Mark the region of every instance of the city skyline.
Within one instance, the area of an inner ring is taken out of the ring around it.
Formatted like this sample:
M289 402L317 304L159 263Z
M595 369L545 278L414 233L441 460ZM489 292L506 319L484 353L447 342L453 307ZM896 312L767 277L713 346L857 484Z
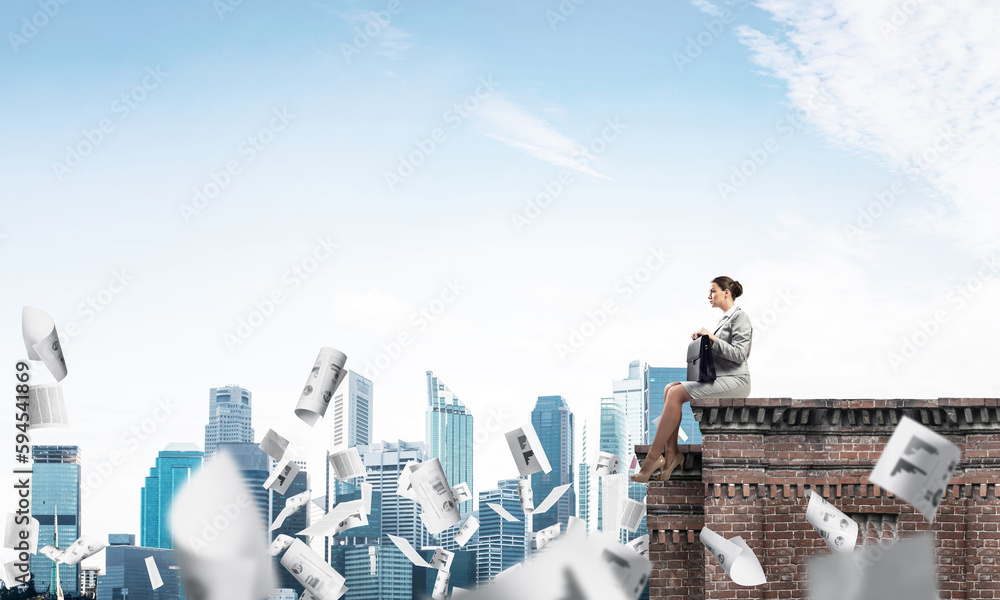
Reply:
M215 411L218 406L217 397L220 392L227 396L233 392L237 392L237 398L245 398L249 401L253 394L252 390L238 385L229 385L225 386L218 386L209 388L209 404ZM161 456L171 448L178 450L174 446L178 444L186 446L188 451L194 451L201 455L201 452L197 450L197 442L170 442L165 449L158 452L157 456ZM248 431L246 424L242 422L244 418L253 418L253 410L247 410L245 415L238 415L237 420L237 429ZM252 446L254 451L258 450L256 446L259 442L259 441L241 443L223 442L219 445L227 445L231 447L244 446ZM370 382L369 385L365 392L366 404L370 405L373 404L373 393ZM575 470L576 465L580 464L582 459L583 461L588 457L582 457L578 452L574 452L574 456L572 462ZM136 528L137 537L143 535L145 527L141 519ZM575 495L577 491L574 483L574 488L560 501L564 504L569 501L566 499L571 495ZM122 531L128 528L119 522L112 529L116 531ZM336 430L337 425L337 421L334 417L327 420L331 423L333 430ZM353 376L355 377L360 381L368 381L354 373ZM316 490L318 485L315 481L311 483L311 488ZM513 469L513 465L507 466L507 473L510 474ZM339 395L345 392L345 388L342 386L338 391L338 395ZM475 488L472 490L476 497L481 490ZM161 547L160 544L149 544L143 543L143 545L149 545L155 547ZM574 434L574 441L572 445L576 448L576 439L578 435ZM86 562L86 565L93 565L94 563L93 559ZM531 416L531 413L525 416L530 420ZM143 486L139 486L139 491L141 492ZM574 512L576 503L573 500ZM609 379L609 389L612 382ZM438 378L434 377L434 381L436 382ZM263 437L263 433L261 433L259 437ZM86 465L86 461L83 461L83 465ZM542 498L540 497L536 500L540 501ZM356 432L351 435L358 435ZM430 379L428 379L428 386L430 382ZM366 433L361 433L363 437ZM139 497L143 496L140 492ZM270 462L273 467L273 461ZM327 462L323 461L325 466ZM210 413L210 415L218 413ZM351 430L355 430L353 426ZM101 557L99 554L97 558ZM147 475L146 479L149 479ZM450 390L448 392L450 395Z

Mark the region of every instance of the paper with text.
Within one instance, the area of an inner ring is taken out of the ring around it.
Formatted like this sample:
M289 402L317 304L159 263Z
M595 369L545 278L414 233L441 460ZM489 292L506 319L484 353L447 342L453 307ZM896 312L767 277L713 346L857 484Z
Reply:
M881 486L906 501L932 522L951 476L961 458L961 451L957 445L905 415L899 422L869 477L870 481Z
M309 426L314 426L316 422L324 416L329 406L334 393L348 373L344 368L347 358L345 354L333 348L322 347L308 377L295 410L295 414Z
M41 361L55 378L59 382L67 376L67 369L61 345L56 330L54 321L49 314L38 308L24 306L22 313L22 334L29 360Z
M723 568L732 581L741 586L754 586L766 583L766 578L759 562L752 550L748 547L741 537L737 536L728 540L705 526L699 533L699 539L710 553Z

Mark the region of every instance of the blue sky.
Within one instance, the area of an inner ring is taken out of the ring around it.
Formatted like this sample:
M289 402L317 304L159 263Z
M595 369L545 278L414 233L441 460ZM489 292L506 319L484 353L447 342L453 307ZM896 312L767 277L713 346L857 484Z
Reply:
M538 395L562 394L593 431L598 404L634 358L659 366L681 366L689 333L719 320L704 298L710 279L726 273L743 282L747 294L739 302L754 318L753 395L810 398L989 396L998 345L995 326L986 316L998 299L993 161L1000 138L995 122L998 9L985 2L949 11L923 4L902 16L894 2L738 3L582 3L563 21L549 22L559 2L402 3L386 22L387 2L271 3L247 0L220 18L211 1L169 3L67 4L22 42L24 19L43 21L39 2L8 2L0 12L6 44L0 51L2 125L0 261L6 365L23 356L18 319L23 304L47 309L61 330L70 373L64 383L74 429L38 432L34 442L81 444L87 473L166 397L181 407L88 500L86 534L138 530L139 487L157 452L172 440L202 443L209 387L237 383L253 390L258 438L271 426L302 438L314 461L329 438L323 423L311 433L291 412L318 347L335 346L348 354L348 367L361 371L403 333L413 339L375 379L375 438L422 440L426 370L433 370L479 417L499 413L503 431L523 424ZM476 490L512 475L500 432L488 432L476 459ZM226 344L228 335L276 290L284 299L243 344ZM124 270L128 284L90 321L79 308ZM617 287L659 251L671 256L627 296ZM570 354L559 350L589 321L595 333ZM432 305L445 309L419 331L411 315ZM977 340L972 370L959 346L971 333ZM400 160L420 163L390 188L386 173L400 174ZM364 47L344 53L366 26L375 33ZM192 215L195 190L216 196ZM67 173L67 146L87 154ZM338 246L326 259L308 262L323 244ZM542 209L528 201L558 189ZM120 497L123 510L99 510ZM306 280L292 270L316 266ZM615 312L594 317L609 300Z

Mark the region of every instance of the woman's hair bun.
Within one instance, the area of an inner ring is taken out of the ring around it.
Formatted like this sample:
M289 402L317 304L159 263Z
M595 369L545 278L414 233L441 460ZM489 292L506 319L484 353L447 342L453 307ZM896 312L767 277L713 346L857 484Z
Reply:
M715 278L712 282L717 284L721 290L729 290L733 299L737 298L743 294L743 288L740 283L727 276L721 276Z

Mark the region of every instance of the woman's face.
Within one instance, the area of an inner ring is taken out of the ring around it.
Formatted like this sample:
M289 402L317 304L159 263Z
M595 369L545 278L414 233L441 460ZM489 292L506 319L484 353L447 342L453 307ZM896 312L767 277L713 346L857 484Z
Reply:
M719 287L717 283L712 282L708 298L713 308L720 308L724 298L726 297L724 291Z

